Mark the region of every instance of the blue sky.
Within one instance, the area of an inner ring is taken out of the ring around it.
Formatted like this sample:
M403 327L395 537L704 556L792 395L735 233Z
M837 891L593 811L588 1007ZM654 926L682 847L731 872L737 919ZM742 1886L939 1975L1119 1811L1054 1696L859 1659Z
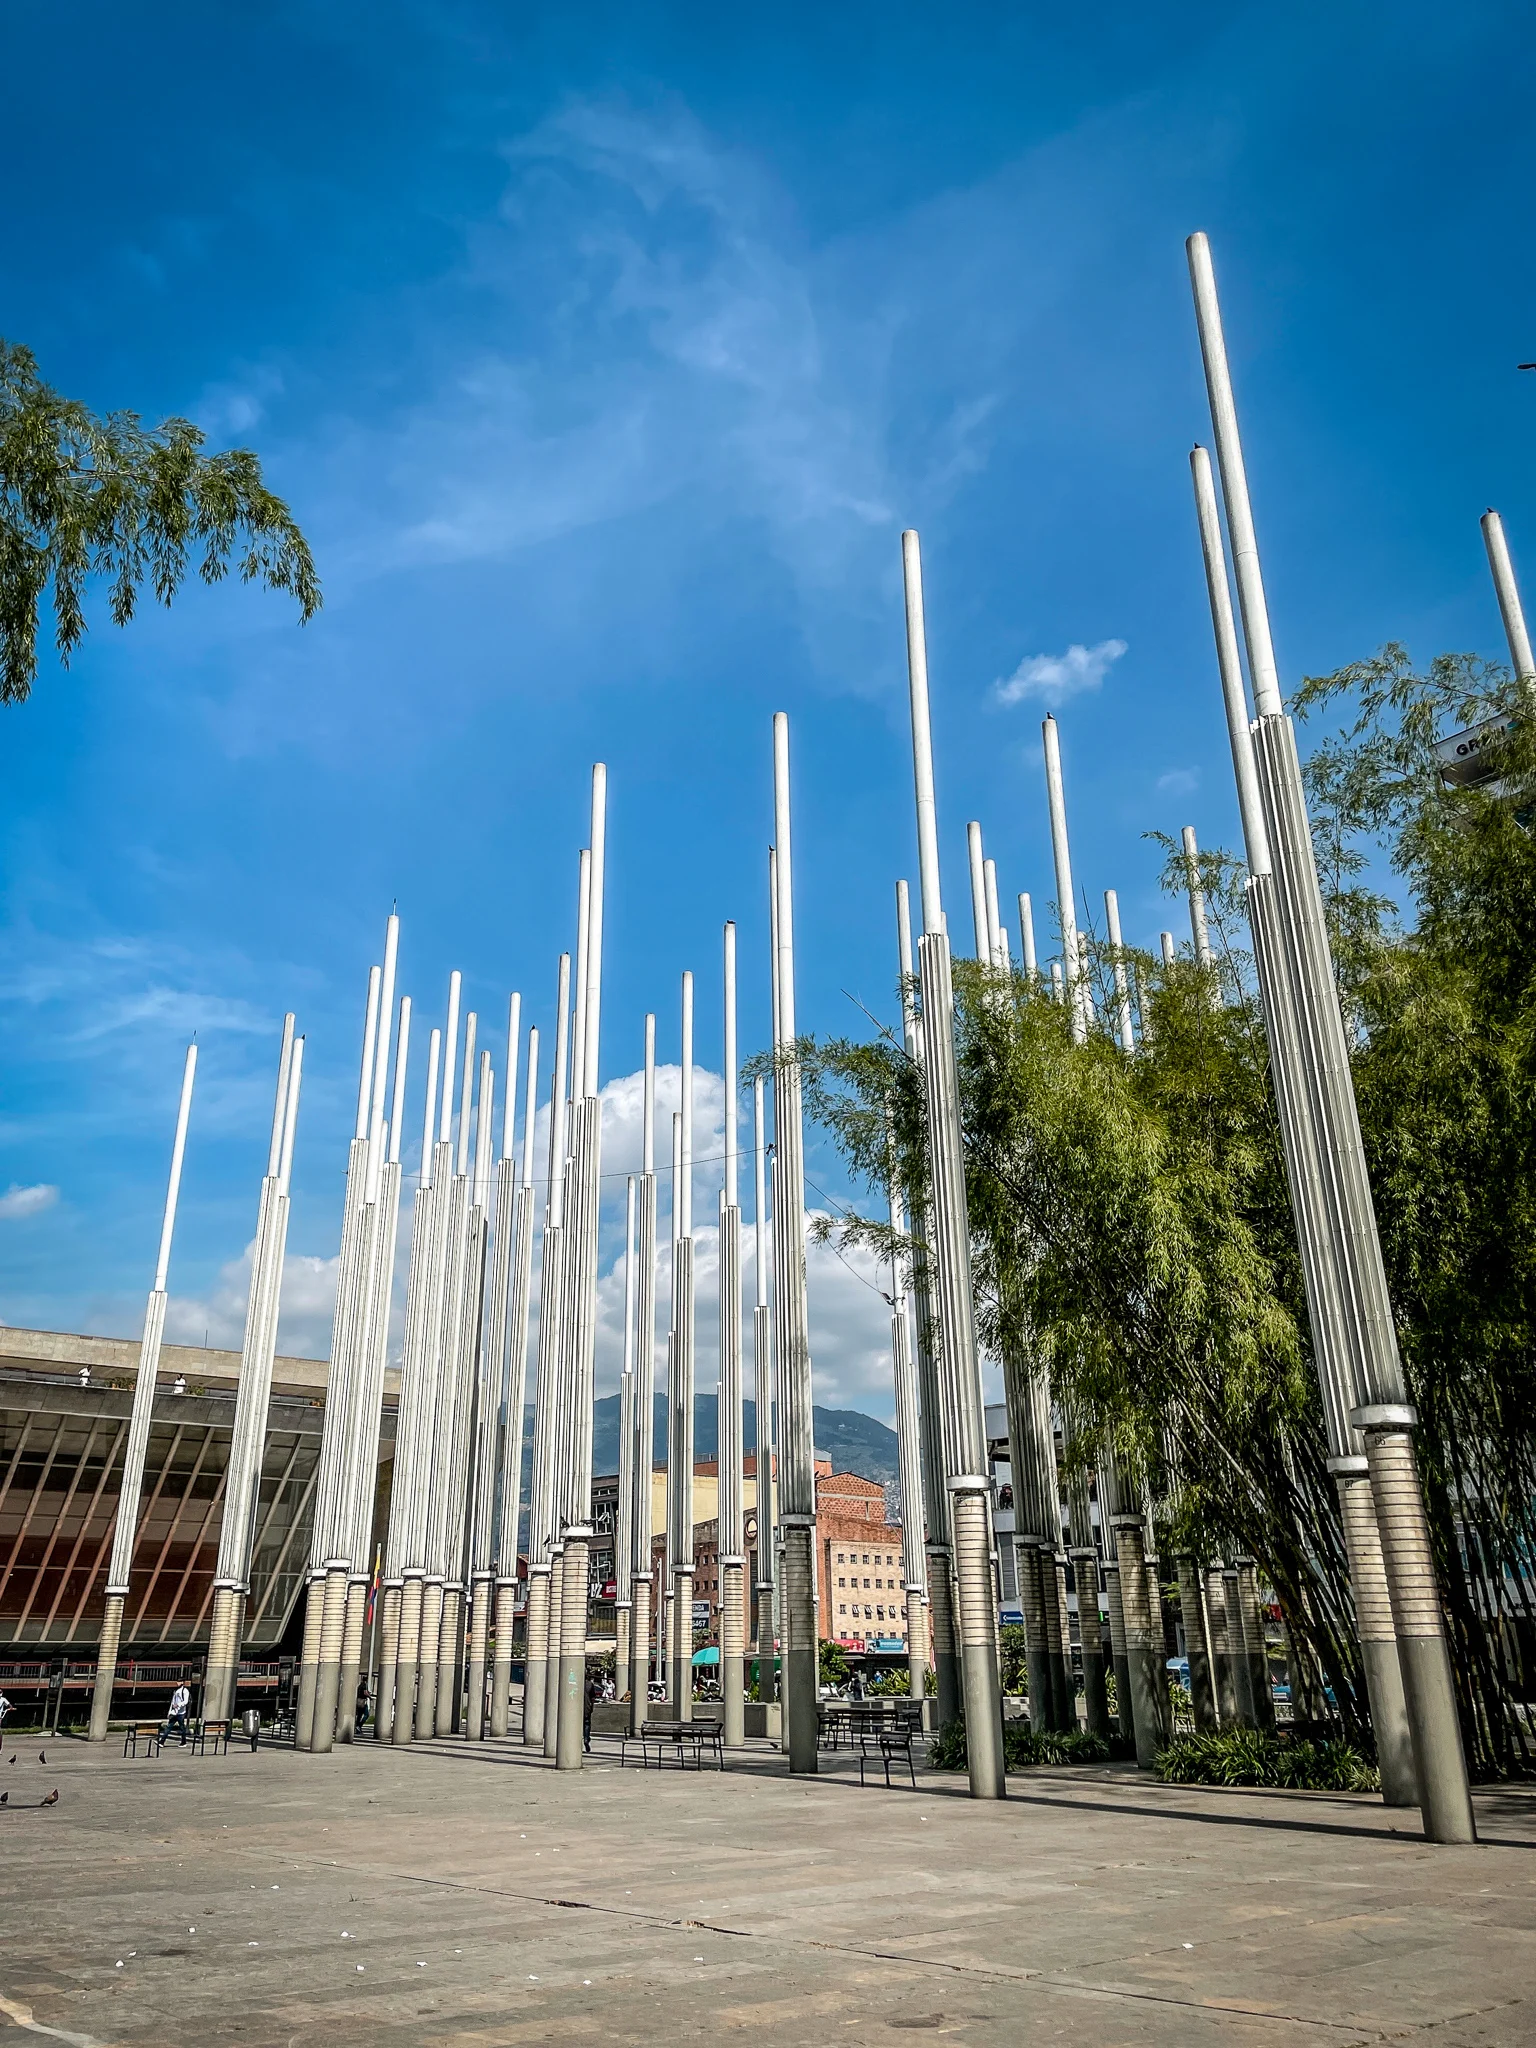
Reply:
M558 950L570 942L590 761L607 761L611 789L605 1080L634 1071L646 1007L675 1057L678 972L700 976L699 1057L717 1070L719 923L740 922L744 1050L764 1038L771 712L793 719L802 1024L838 1032L893 1008L892 881L914 866L899 573L900 528L923 533L947 894L964 932L964 822L981 818L1006 891L1052 897L1035 688L1006 706L994 686L1084 648L1060 714L1079 887L1117 886L1134 941L1180 920L1157 896L1152 828L1231 843L1236 827L1188 485L1187 446L1208 435L1182 248L1195 225L1215 243L1283 674L1294 680L1402 638L1414 652L1501 648L1476 518L1492 502L1536 575L1536 374L1530 226L1532 25L1515 6L838 7L729 19L714 7L385 5L35 10L9 25L4 105L13 201L0 228L0 332L32 346L48 379L94 406L193 416L217 443L254 445L313 540L327 592L323 616L301 632L283 601L228 585L92 634L68 675L47 661L30 705L5 711L2 1188L59 1192L0 1201L0 1316L11 1323L132 1333L151 1270L182 1043L195 1027L203 1052L172 1283L177 1334L236 1336L282 1009L308 1033L285 1344L323 1350L366 967L393 898L403 914L402 982L426 1017L458 965L482 1014L498 1018L512 985L547 1026ZM884 1413L883 1306L865 1280L823 1259L812 1278L820 1393ZM834 1161L813 1148L816 1185L843 1192Z

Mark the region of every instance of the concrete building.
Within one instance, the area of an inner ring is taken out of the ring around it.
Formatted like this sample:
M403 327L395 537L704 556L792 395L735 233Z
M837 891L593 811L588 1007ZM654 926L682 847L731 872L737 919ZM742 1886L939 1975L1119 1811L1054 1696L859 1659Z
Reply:
M90 1690L140 1342L0 1328L0 1685L19 1705L50 1680L63 1690L65 1712ZM168 1689L177 1671L200 1666L207 1642L240 1360L236 1351L164 1345L146 1463L141 1512L119 1658L123 1681L138 1690ZM257 1495L246 1637L247 1679L264 1690L276 1685L278 1660L297 1644L328 1370L324 1362L278 1357ZM375 1516L384 1510L392 1465L397 1375L387 1374Z

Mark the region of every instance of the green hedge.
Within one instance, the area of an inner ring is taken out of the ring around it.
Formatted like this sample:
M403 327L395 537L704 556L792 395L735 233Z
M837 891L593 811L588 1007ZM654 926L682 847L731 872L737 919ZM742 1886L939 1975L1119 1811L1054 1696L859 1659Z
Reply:
M1246 1786L1333 1791L1363 1791L1379 1789L1377 1769L1343 1738L1316 1740L1250 1729L1236 1730L1181 1736L1158 1754L1156 1769L1163 1782L1231 1786Z
M1004 1722L1004 1746L1005 1770L1016 1773L1039 1765L1081 1764L1109 1761L1116 1755L1118 1747L1089 1732L1063 1733L1051 1732L1033 1733L1023 1721ZM928 1761L931 1768L957 1772L966 1769L968 1761L964 1718L959 1716L939 1731L929 1746Z

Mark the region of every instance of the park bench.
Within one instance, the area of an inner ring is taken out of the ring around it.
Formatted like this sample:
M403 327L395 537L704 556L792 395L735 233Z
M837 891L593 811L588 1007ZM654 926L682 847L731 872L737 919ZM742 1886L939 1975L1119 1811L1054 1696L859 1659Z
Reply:
M221 1745L224 1753L228 1753L230 1737L230 1725L228 1719L196 1722L190 1734L190 1745L194 1754L206 1754L209 1741L213 1741L215 1754L219 1753Z
M163 1747L162 1724L156 1721L136 1724L129 1729L124 1741L123 1754L125 1758L131 1755L137 1756L139 1742L146 1744L146 1754L157 1757Z
M691 1754L695 1768L702 1769L706 1751L713 1756L719 1769L723 1770L723 1726L714 1720L667 1721L645 1720L638 1736L626 1735L621 1741L620 1766L625 1766L631 1745L637 1747L642 1768L654 1761L658 1768L662 1768L670 1755L674 1756L680 1768L686 1768Z
M865 1765L875 1757L882 1762L887 1789L891 1784L891 1765L893 1759L904 1758L907 1763L913 1789L916 1789L913 1743L917 1731L910 1716L893 1716L881 1726L869 1721L855 1730L855 1739L857 1743L861 1787L865 1782Z

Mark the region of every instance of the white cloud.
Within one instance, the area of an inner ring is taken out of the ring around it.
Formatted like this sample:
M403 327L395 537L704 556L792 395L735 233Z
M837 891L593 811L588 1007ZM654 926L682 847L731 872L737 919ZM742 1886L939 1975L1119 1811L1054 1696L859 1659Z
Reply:
M53 1206L58 1201L59 1191L57 1186L49 1184L22 1186L14 1184L0 1198L0 1220L13 1220L33 1216Z
M1199 788L1200 772L1198 768L1169 769L1158 777L1155 786L1158 792L1176 796L1191 795Z
M1010 706L1034 697L1051 709L1075 696L1098 691L1110 667L1127 652L1127 642L1113 637L1090 647L1075 642L1062 653L1025 656L1011 676L998 680L992 688L997 703Z
M339 1259L289 1252L285 1258L277 1348L282 1355L323 1359L329 1357ZM239 1257L224 1264L211 1291L202 1297L172 1295L167 1307L166 1333L170 1341L240 1351L243 1341L250 1285L254 1240ZM409 1242L408 1218L402 1224L402 1240ZM399 1274L403 1300L403 1267Z

